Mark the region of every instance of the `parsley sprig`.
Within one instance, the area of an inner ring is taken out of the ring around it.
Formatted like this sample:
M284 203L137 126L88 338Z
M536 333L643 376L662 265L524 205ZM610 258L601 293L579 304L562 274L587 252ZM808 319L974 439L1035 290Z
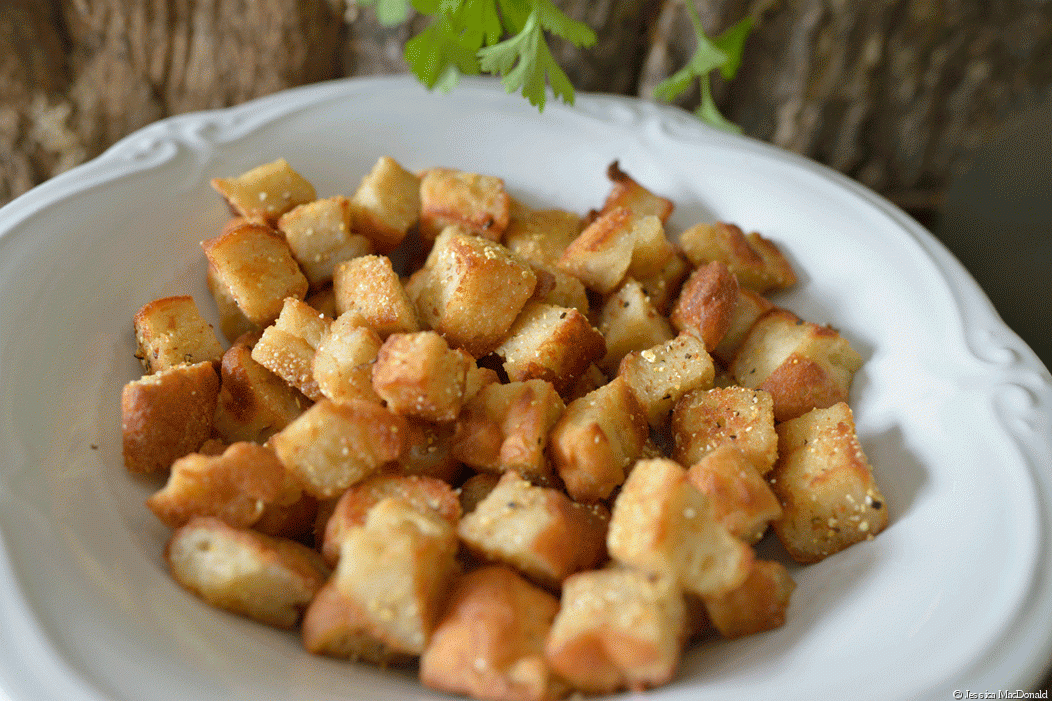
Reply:
M452 90L462 75L477 75L483 72L500 75L507 92L519 91L531 103L543 111L549 84L555 96L572 105L575 91L570 80L554 58L548 45L547 35L556 35L578 47L590 47L596 42L595 32L584 23L569 18L549 0L357 0L358 5L374 7L378 20L387 27L406 22L411 7L421 14L431 18L430 24L405 44L405 60L419 80L430 89Z
M752 28L752 19L747 17L729 28L711 40L705 32L693 0L687 0L685 4L697 38L697 49L688 63L656 86L653 91L653 96L669 103L688 90L696 79L700 83L701 101L694 114L701 120L720 129L733 132L741 132L741 128L728 120L721 114L712 95L711 78L712 71L719 70L726 81L735 76L740 66L745 42Z

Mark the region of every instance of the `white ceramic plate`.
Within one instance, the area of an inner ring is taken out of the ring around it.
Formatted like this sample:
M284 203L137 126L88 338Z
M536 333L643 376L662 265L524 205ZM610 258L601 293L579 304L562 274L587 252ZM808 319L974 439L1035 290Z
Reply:
M997 318L986 298L957 262L921 227L881 198L825 168L754 141L708 130L680 111L624 98L581 96L575 110L551 102L543 116L490 81L466 81L450 95L429 94L406 77L333 82L282 93L233 109L182 116L155 124L123 140L98 159L48 182L0 210L0 687L15 701L303 699L446 699L419 686L411 676L306 655L295 637L208 608L171 582L160 557L167 533L142 505L154 483L130 478L121 464L118 396L124 383L138 376L130 318L141 304L163 295L189 293L209 308L199 241L215 235L228 214L207 181L284 156L325 195L351 193L379 155L389 154L410 168L446 165L504 176L512 193L527 203L585 211L601 203L609 187L604 168L615 158L639 181L678 202L670 230L719 217L759 231L781 244L799 270L802 284L779 301L807 319L836 326L867 359L851 391L860 435L889 504L890 526L882 535L808 568L793 568L798 586L784 628L691 651L674 683L647 695L655 701L719 699L950 699L953 692L1027 688L1037 683L1052 652L1052 565L1048 556L1052 513L1052 381L1037 359Z

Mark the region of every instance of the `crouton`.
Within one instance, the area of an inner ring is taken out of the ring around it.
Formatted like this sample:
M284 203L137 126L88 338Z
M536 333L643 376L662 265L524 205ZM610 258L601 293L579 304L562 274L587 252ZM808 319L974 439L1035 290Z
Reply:
M773 400L768 392L735 386L692 391L679 400L673 411L671 425L675 443L672 458L684 465L692 465L701 461L706 455L722 445L730 445L741 451L761 475L769 472L777 457L778 440L774 428Z
M252 359L280 377L313 401L323 397L313 373L313 360L317 349L329 328L331 320L305 303L295 298L288 298L274 324L267 327L251 350Z
M730 321L727 329L722 338L711 351L712 356L726 366L730 365L753 324L763 315L775 307L772 302L757 293L745 288L740 288L733 308L730 315Z
M191 365L178 365L143 377L124 386L121 397L121 415L124 464L129 471L135 473L154 473L167 471L176 459L197 450L211 435L219 392L219 381L212 363L207 361Z
M339 562L331 579L306 610L302 628L302 638L306 649L313 653L384 663L401 661L421 655L428 644L458 570L455 559L457 542L454 530L445 519L432 512L417 509L398 499L384 498L369 510L364 525L347 529L342 541Z
M681 334L667 342L642 351L633 351L624 356L619 366L618 375L623 376L647 414L650 425L656 428L665 426L674 405L687 393L693 390L711 388L714 375L714 365L702 342L691 334Z
M463 515L474 511L477 507L496 487L503 475L494 473L481 472L473 475L463 482L459 490L459 498Z
M769 477L772 490L782 503L783 516L772 522L772 528L791 556L798 562L809 563L821 560L858 542L871 539L887 526L888 516L884 498L875 482L870 464L861 448L851 410L844 402L828 408L814 410L778 425L779 458Z
M608 375L616 374L621 361L629 352L648 349L671 340L675 335L668 321L658 313L637 281L629 278L617 291L606 300L600 312L598 328L606 340L607 354L597 363Z
M692 271L693 267L680 250L676 249L674 255L669 259L668 263L655 274L636 277L637 281L655 309L663 316L668 316L673 304L679 295L684 281Z
M612 183L612 187L601 211L608 211L616 207L624 207L639 215L655 215L664 224L671 215L674 208L673 201L655 194L635 181L629 174L621 170L619 162L615 160L608 166L607 175Z
M480 390L473 399L465 404L457 420L456 431L452 439L451 453L455 458L476 469L497 472L515 470L535 481L543 482L550 481L552 474L545 452L549 431L563 413L565 405L551 384L543 380L531 380L523 382L499 383L490 384Z
M593 361L597 361L606 354L606 346L602 334L593 328L585 316L575 309L528 301L508 332L507 336L494 352L503 359L503 366L510 380L515 381L542 379L551 382L560 393L566 392Z
M214 421L215 431L228 443L243 441L262 443L289 424L309 407L312 401L251 357L251 348L243 343L235 343L223 356L221 366L221 380Z
M278 221L277 228L284 236L292 253L312 287L316 289L332 280L334 268L338 263L371 253L372 244L369 238L352 232L351 201L343 196L334 196L300 205L282 215Z
M604 385L609 381L605 373L598 366L593 363L576 379L571 388L568 389L565 395L565 401L570 402L582 397Z
M609 513L603 505L586 506L573 501L560 491L531 484L514 471L505 472L498 484L459 524L458 534L462 542L476 555L485 560L510 565L536 583L556 590L571 573L596 567L606 559L605 542Z
M619 568L583 572L570 576L563 584L560 607L545 644L545 655L552 668L574 688L586 693L607 693L626 688L638 691L667 683L673 676L680 660L685 634L686 615L682 590L674 581L663 577L653 577L633 569Z
M329 575L329 569L316 552L292 540L271 537L251 530L231 526L216 518L198 516L174 531L166 546L164 556L172 575L179 584L213 606L280 628L291 629L299 622L303 611Z
M469 573L457 581L447 607L420 661L420 680L427 687L493 701L556 701L569 691L568 686L553 673L544 657L544 644L559 607L559 599L528 582L507 567L489 566Z
M404 289L398 276L394 271L390 259L384 256L368 255L344 262L336 266L333 283L337 314L342 315L349 312L356 313L363 320L364 324L373 328L381 338L386 338L393 333L410 333L420 330L414 306Z
M723 262L714 261L696 269L687 280L672 308L669 320L677 331L691 333L702 341L708 351L713 351L729 330L739 294L739 283Z
M335 298L335 294L331 285L327 285L312 292L304 299L305 303L330 319L336 319L338 315L336 311Z
M420 178L402 167L396 160L387 156L381 156L363 179L351 199L351 207L354 230L370 239L376 251L385 255L396 248L419 219L421 206L420 193Z
M722 595L707 596L702 598L709 620L723 637L732 639L776 628L784 624L786 613L795 584L785 567L778 562L757 560L753 564L748 576L740 586Z
M455 423L436 423L408 416L406 420L407 427L405 443L402 453L397 460L397 466L401 474L433 477L449 483L454 483L463 470L463 464L452 454L452 440L455 430Z
M521 206L514 209L507 229L504 234L503 243L510 250L528 262L548 268L555 268L562 253L566 248L582 232L582 221L576 213L560 210L528 210Z
M754 323L737 353L730 369L737 382L743 386L767 390L773 398L775 420L783 421L797 417L815 408L825 408L847 400L854 373L863 365L863 359L838 332L829 327L803 321L793 313L783 309L772 309Z
M558 268L578 278L590 289L603 294L611 292L619 286L627 275L645 277L654 275L661 271L675 254L675 249L665 236L660 220L653 216L637 216L624 207L616 207L599 216L564 250L558 262Z
M252 322L242 313L229 289L219 278L214 266L210 262L207 267L206 282L218 312L220 323L220 329L226 339L231 342L247 333L257 333L261 331L261 326Z
M373 402L354 400L339 404L322 399L270 439L270 444L287 470L300 482L307 493L322 499L336 496L349 487L379 470L384 464L397 459L403 449L406 429L405 420Z
M749 460L735 446L724 444L704 456L701 461L688 468L688 478L695 487L709 498L717 518L731 534L750 544L758 542L766 530L768 523L782 515L780 503L764 479Z
M646 414L623 377L617 378L569 404L549 435L549 450L557 471L571 497L577 501L594 502L607 498L624 480L630 465L640 454L649 436Z
M733 535L718 521L710 500L691 484L686 469L671 460L658 458L640 461L632 470L614 503L607 539L609 555L618 562L649 573L675 579L686 590L700 595L723 594L739 586L746 577L753 559L752 549Z
M432 168L422 173L420 189L421 209L419 230L424 239L434 240L446 226L458 225L475 235L499 242L508 225L510 217L510 200L502 179L492 176L476 174L449 168Z
M381 337L372 329L358 324L353 315L340 315L330 326L318 345L312 361L312 375L321 395L330 400L339 403L354 399L381 402L372 385L372 366L382 345Z
M270 324L279 316L286 298L304 299L309 285L285 240L269 227L253 223L244 223L229 230L217 237L204 241L201 245L214 271L216 280L229 294L248 321L260 327Z
M210 184L228 203L233 211L248 219L260 219L271 225L275 224L280 216L298 205L313 201L317 196L313 186L290 166L284 158L253 168L234 178L213 178Z
M134 326L137 343L136 357L140 359L145 371L149 373L186 363L191 364L208 361L218 364L224 352L212 327L202 317L196 304L191 296L176 296L155 300L142 306L134 316Z
M372 377L374 391L384 400L391 411L402 416L411 416L438 422L455 420L462 406L467 371L473 360L463 352L449 348L445 340L433 330L407 334L391 334L381 347L373 364Z
M720 222L713 224L699 224L684 231L678 240L685 254L696 267L714 261L722 261L737 278L741 286L759 293L791 287L798 280L791 265L773 242L755 232L745 235L737 225Z

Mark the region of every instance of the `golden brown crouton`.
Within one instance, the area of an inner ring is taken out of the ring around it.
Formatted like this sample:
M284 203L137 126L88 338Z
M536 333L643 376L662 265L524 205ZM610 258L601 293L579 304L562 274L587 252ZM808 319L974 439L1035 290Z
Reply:
M571 212L560 210L530 210L520 206L514 209L507 229L504 234L503 241L505 246L528 262L548 268L556 267L559 259L566 247L581 233L583 224L579 216Z
M780 517L782 513L780 503L764 479L749 460L737 448L725 443L704 456L700 462L689 467L688 476L692 484L710 499L717 518L731 534L752 545L761 539L769 522Z
M576 380L565 396L566 402L571 402L584 396L607 383L608 379L604 372L595 364L591 364Z
M228 292L248 321L262 327L274 321L280 313L285 299L290 297L302 300L308 291L309 284L299 267L284 239L270 228L254 223L244 223L229 230L217 237L201 243L210 264L214 269L216 281Z
M545 482L551 479L551 468L545 455L548 433L565 409L563 401L550 383L543 380L531 380L523 382L499 383L490 384L480 390L473 399L465 404L457 421L457 428L452 440L451 452L454 457L475 469L496 472L514 470L536 481Z
M676 253L675 249L665 236L660 220L653 216L640 216L623 207L616 207L598 216L563 252L557 265L560 269L580 279L588 288L604 294L611 292L619 286L627 275L643 277L655 275L665 267Z
M739 384L768 391L774 400L774 413L776 421L784 421L801 415L815 408L825 408L847 399L854 374L863 364L863 359L838 332L831 328L804 321L786 309L772 309L754 323L735 357L730 370Z
M364 525L347 529L342 541L339 563L330 581L308 607L302 627L303 643L311 653L388 663L420 655L425 649L440 615L458 569L455 559L457 542L454 530L447 521L433 512L417 509L398 499L385 498L370 509Z
M615 488L623 483L630 465L640 454L649 436L649 428L645 412L624 378L618 377L609 383L570 403L549 435L549 449L553 462L571 497L580 502L594 502L607 498Z
M463 515L474 511L477 507L496 487L503 475L494 473L481 472L473 475L463 482L458 491Z
M673 411L671 425L675 443L672 458L684 465L692 465L702 460L706 455L722 445L731 445L743 453L761 475L769 472L777 456L778 439L774 429L773 401L767 392L734 386L689 392L679 401Z
M296 207L282 215L278 221L277 228L284 236L294 257L313 288L319 288L332 279L334 267L340 262L372 253L372 242L364 236L352 232L351 209L350 200L342 195L329 198L316 200Z
M338 560L344 535L352 528L363 526L371 508L386 498L396 498L419 510L429 510L445 519L455 528L460 521L460 501L451 486L439 479L419 476L409 476L392 473L375 475L349 487L339 498L325 526L321 552L326 561L334 565Z
M510 199L505 189L504 181L497 177L466 172L449 168L431 168L422 174L420 189L421 204L420 233L426 240L434 240L446 226L460 225L473 234L495 241L499 241L508 225L510 217Z
M420 213L420 178L402 167L397 161L387 156L381 156L372 169L362 180L351 200L354 230L372 239L376 251L384 254L388 253L398 246L419 219Z
M252 443L240 442L228 447L220 456L210 456L194 453L181 457L172 464L170 476L165 486L145 501L148 508L167 526L173 529L183 525L196 516L214 516L235 527L252 527L262 516L267 504L290 504L300 498L301 490L290 478L272 450Z
M531 484L514 471L504 473L496 487L459 523L458 533L463 543L475 554L485 560L508 564L538 584L555 589L572 573L596 567L606 559L605 542L609 513L603 505L586 506L573 501L560 491Z
M219 381L212 363L208 361L191 365L180 365L145 376L124 386L121 397L121 406L124 464L129 471L136 473L167 472L174 460L198 449L211 435L219 390Z
M320 393L326 398L338 403L354 399L381 402L372 385L372 366L382 345L382 340L372 328L359 325L353 315L342 315L333 322L317 347L312 363L312 375Z
M607 540L608 552L617 562L648 572L677 580L684 589L699 595L722 594L740 585L747 575L753 558L752 549L733 535L718 521L710 500L691 484L685 468L668 459L659 458L638 461L614 502Z
M269 536L247 529L233 527L216 518L197 517L175 531L166 545L165 559L173 576L179 584L212 605L276 627L290 629L298 623L302 612L330 574L328 568L317 553L294 541Z
M544 657L544 643L559 607L558 599L528 582L506 567L492 566L473 571L458 580L446 609L420 661L420 679L425 686L489 701L556 701L570 690L550 669Z
M261 332L260 325L253 323L243 314L229 290L219 278L214 265L208 263L206 278L207 285L216 306L220 322L220 328L225 338L231 342L247 333Z
M730 322L727 330L719 342L711 352L713 356L726 366L730 365L753 324L763 315L775 307L773 303L754 291L744 288L740 288L736 302L730 316Z
M888 516L884 498L874 480L871 468L859 442L851 410L844 402L831 407L814 410L778 426L779 458L769 477L772 489L783 505L783 516L771 523L773 529L793 559L803 563L815 562L858 542L871 539L887 526Z
M466 373L473 360L463 352L449 348L445 340L433 330L406 334L398 333L390 335L380 349L373 367L372 376L374 390L394 413L438 422L455 420L460 411L463 401Z
M335 305L335 294L330 284L310 293L303 301L307 304L330 319L334 319L338 316Z
M679 295L684 281L694 268L680 250L676 249L675 254L669 259L668 263L655 274L636 277L637 281L655 309L661 314L665 316L669 314L673 304Z
M221 382L215 416L215 431L228 443L243 441L262 443L305 411L312 402L298 390L290 386L282 379L251 358L251 347L242 343L236 343L223 355L221 367Z
M685 254L696 267L712 261L720 261L726 264L742 286L762 294L773 289L785 289L795 284L797 279L791 265L774 243L755 232L745 235L737 225L720 222L713 224L699 224L684 231L679 240Z
M510 327L533 292L537 281L536 275L528 264L499 244L474 235L460 227L449 227L438 237L429 256L415 301L421 325L434 329L445 337L451 346L462 348L476 358L490 353L504 340Z
M606 349L604 338L578 310L528 301L509 331L506 339L493 351L504 360L503 365L510 381L541 379L551 382L560 393L566 392L593 361L597 361L605 355Z
M714 375L714 365L702 342L691 334L681 334L674 339L646 350L629 352L622 360L617 374L624 377L647 414L650 425L656 428L665 426L675 403L688 392L697 389L710 389Z
M668 321L658 313L638 282L630 278L604 303L599 317L598 328L606 340L607 353L597 364L610 375L616 374L621 361L629 352L648 349L671 340L675 335Z
M677 331L690 333L703 341L707 350L711 351L717 346L729 329L739 294L739 283L723 262L714 261L696 269L684 285L680 294L672 308L669 320Z
M680 659L685 632L685 610L682 590L674 581L661 577L653 577L637 570L617 568L582 572L569 577L564 583L560 609L554 621L545 646L547 659L552 668L574 688L586 693L608 693L624 688L635 690L661 685L671 680Z
M795 584L785 567L778 562L757 560L753 564L749 575L739 587L723 595L702 597L709 620L723 637L732 639L776 628L784 624L786 613Z
M333 282L337 314L342 315L349 312L358 314L364 324L374 329L381 338L386 338L393 333L411 333L420 329L413 303L406 293L398 276L394 271L390 259L384 256L369 255L342 262L336 267Z
M379 470L386 463L398 458L403 449L406 429L405 420L373 402L357 400L336 404L328 400L321 400L270 439L270 444L286 468L302 484L305 491L318 498L330 498Z
M202 317L196 304L191 296L176 296L155 300L144 305L134 316L134 326L137 343L137 356L147 372L153 372L186 363L191 364L208 361L218 364L224 352L211 326Z
M214 178L211 182L212 187L224 197L232 209L245 218L262 220L273 225L281 215L296 206L315 200L316 192L312 185L292 168L284 158L251 169L234 178Z
M639 215L656 215L664 224L670 216L674 208L673 202L666 198L656 195L638 183L627 173L620 169L619 162L615 160L608 167L607 174L612 183L612 187L601 211L608 211L616 207L624 207Z
M265 329L251 351L252 359L280 377L312 400L317 400L323 397L313 373L313 360L317 349L332 323L330 319L300 300L293 298L287 298L276 322Z
M455 430L455 425L451 423L437 423L410 417L407 421L406 445L397 461L397 467L402 474L432 477L450 483L454 483L463 470L463 465L452 453L452 440Z

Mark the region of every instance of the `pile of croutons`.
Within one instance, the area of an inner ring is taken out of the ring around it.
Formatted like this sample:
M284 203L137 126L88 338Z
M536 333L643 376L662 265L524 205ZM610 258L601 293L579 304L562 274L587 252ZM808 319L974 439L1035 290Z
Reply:
M762 296L797 282L792 267L773 242L728 223L699 224L670 239L664 227L674 205L612 165L610 195L601 208L585 214L528 208L510 197L501 178L436 167L414 173L384 156L352 195L324 198L283 159L213 183L236 214L219 235L202 243L226 349L190 296L162 298L144 305L133 320L145 376L126 385L121 398L126 469L165 480L146 504L173 532L164 556L178 584L220 608L299 633L310 652L386 665L416 664L423 685L484 699L529 701L657 686L672 680L686 645L702 637L739 637L782 625L795 584L782 563L757 559L753 547L770 527L794 561L811 564L878 533L887 525L887 510L860 445L846 399L862 358L834 329L804 320Z

